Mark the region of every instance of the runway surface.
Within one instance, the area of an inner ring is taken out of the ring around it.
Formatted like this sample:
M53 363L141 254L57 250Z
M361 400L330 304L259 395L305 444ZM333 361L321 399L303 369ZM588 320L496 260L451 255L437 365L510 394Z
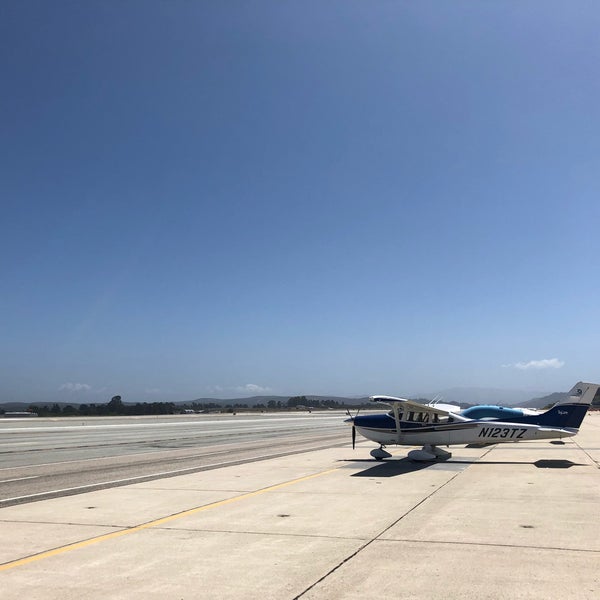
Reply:
M344 413L337 411L320 412L198 415L145 417L28 419L0 421L0 506L142 481L228 465L269 458L344 442L349 438L349 428L343 424Z

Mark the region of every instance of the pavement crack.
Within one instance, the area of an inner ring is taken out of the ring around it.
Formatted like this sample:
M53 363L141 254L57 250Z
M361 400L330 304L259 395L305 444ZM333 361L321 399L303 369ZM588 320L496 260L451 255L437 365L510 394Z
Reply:
M528 549L550 551L584 552L594 554L600 554L600 550L585 548L577 548L546 546L523 544L508 544L497 543L475 542L448 541L444 540L426 540L404 539L380 539L379 542L384 543L407 543L430 544L437 544L465 546L511 548L518 549Z
M342 536L315 534L266 531L245 531L221 529L200 529L181 527L154 527L153 530L160 531L178 531L195 533L248 535L252 535L276 537L303 538L333 540L360 541L364 541L364 537Z
M101 527L119 530L124 529L130 526L117 525L109 524L89 523L58 521L25 520L4 519L0 519L0 523L7 523L12 524L16 523L23 524L46 525L55 525L59 526L62 525L82 527L92 527L96 528Z

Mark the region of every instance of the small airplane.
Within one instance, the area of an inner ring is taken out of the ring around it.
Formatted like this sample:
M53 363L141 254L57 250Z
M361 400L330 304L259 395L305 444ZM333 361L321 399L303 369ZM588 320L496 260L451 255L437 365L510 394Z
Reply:
M412 450L407 455L410 460L421 461L447 460L452 454L437 446L476 444L487 445L500 443L571 437L577 434L582 421L600 386L592 383L578 382L570 391L567 398L544 412L495 406L481 405L455 411L450 406L433 402L427 405L406 399L379 395L369 397L372 402L390 405L393 410L382 414L357 415L346 420L352 427L352 446L355 447L356 432L381 445L369 453L378 461L393 456L383 448L387 445L423 445L422 449Z

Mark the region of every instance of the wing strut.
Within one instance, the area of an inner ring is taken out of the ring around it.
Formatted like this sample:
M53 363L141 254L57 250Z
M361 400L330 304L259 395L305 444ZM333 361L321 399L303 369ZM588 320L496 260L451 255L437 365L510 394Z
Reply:
M393 412L396 426L396 444L399 445L400 443L401 430L400 426L399 403L395 401L392 405Z

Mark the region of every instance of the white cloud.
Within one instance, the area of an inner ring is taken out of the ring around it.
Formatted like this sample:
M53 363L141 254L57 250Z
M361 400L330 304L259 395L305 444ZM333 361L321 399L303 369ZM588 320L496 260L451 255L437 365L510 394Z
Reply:
M210 385L205 388L208 393L220 396L233 394L256 395L270 394L273 390L269 387L251 383L238 386L232 386Z
M257 394L262 394L270 392L272 388L265 387L250 383L243 386L239 386L235 388L235 391L242 393Z
M519 362L514 364L502 365L503 367L508 368L515 368L521 370L533 370L554 369L558 369L563 367L565 363L557 358L553 358L549 359L534 360L527 362Z
M92 387L88 384L82 383L68 382L61 385L58 389L59 391L80 392L87 391L91 391Z
M222 386L218 385L210 385L205 388L208 393L213 394L219 394L223 392L224 392L224 388Z

